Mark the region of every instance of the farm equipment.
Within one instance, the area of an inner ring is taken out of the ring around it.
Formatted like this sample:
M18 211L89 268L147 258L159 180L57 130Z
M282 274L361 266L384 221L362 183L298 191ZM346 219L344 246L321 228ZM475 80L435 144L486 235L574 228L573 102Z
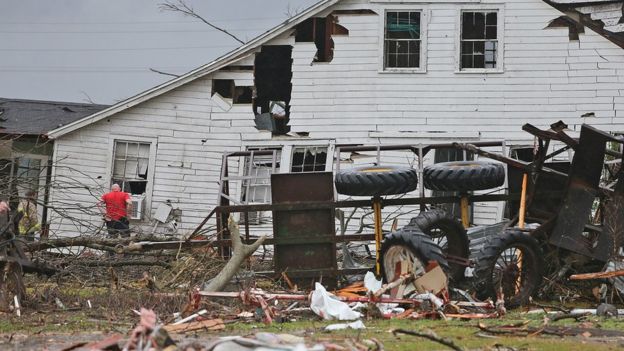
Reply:
M308 202L304 193L292 198L283 198L280 203L231 205L226 164L229 157L253 157L257 155L272 155L274 173L276 156L275 150L239 152L224 155L219 206L215 208L218 229L222 239L227 239L228 232L223 224L229 213L240 212L243 220L252 211L271 211L280 219L273 223L274 237L265 243L276 245L276 257L289 257L289 252L297 252L297 259L285 265L276 262L274 267L276 275L286 271L290 277L312 279L324 278L324 283L341 274L356 273L355 269L337 269L335 258L322 261L317 258L327 256L327 252L336 250L336 243L352 241L374 241L376 249L375 272L390 282L409 272L421 271L431 261L436 261L446 271L451 283L471 286L480 298L504 296L508 308L525 303L538 290L545 274L554 274L561 278L572 270L582 271L590 262L602 265L619 253L622 242L624 188L619 147L623 140L584 124L577 139L565 133L567 126L559 121L546 131L527 124L522 129L534 136L535 146L527 157L513 158L501 154L485 151L487 147L501 147L501 142L460 143L427 145L336 146L337 160L341 152L408 150L417 155L417 169L385 166L378 162L376 166L336 170L334 181L337 193L354 196L368 196L370 200L333 201L326 173L298 178L307 179L312 183L288 182L289 174L269 174L270 178L289 185L281 188L284 192L301 191L315 193L321 188L330 195ZM471 247L466 229L469 225L468 203L506 200L510 221L477 248ZM334 208L372 207L375 220L374 235L363 234L338 236L327 224L333 222ZM421 213L400 230L383 235L381 219L382 206L420 205ZM481 161L462 161L439 163L424 167L423 156L433 149L450 147L482 156ZM460 222L435 205L458 202L461 212ZM505 181L507 175L507 194L474 195L470 192L500 187ZM436 191L454 191L456 195L425 197L424 188ZM409 193L419 187L420 197L385 198L386 195ZM559 162L556 157L568 151L574 151L572 162ZM464 275L468 266L473 273L472 279L466 283ZM249 224L245 221L246 237L249 241ZM326 223L313 228L309 223ZM497 161L482 161L483 157Z
M602 186L601 181L605 168L605 156L612 159L611 165L621 164L621 154L609 148L624 141L587 125L582 125L579 140L566 135L564 123L552 125L550 130L541 130L528 124L522 128L536 137L533 161L527 162L492 153L470 144L455 144L453 146L508 164L510 191L519 190L521 195L519 206L511 204L515 215L499 234L490 236L475 256L470 258L474 274L472 286L479 297L495 297L501 292L510 308L522 304L540 287L545 270L545 256L549 261L549 268L558 267L560 276L564 276L571 268L582 266L592 261L605 262L617 253L622 243L621 233L624 180L620 180L621 169L611 167L610 186ZM462 280L468 257L469 238L456 221L439 210L424 211L402 229L388 235L380 242L376 235L378 249L377 260L385 280L392 281L406 272L422 269L430 260L436 260L456 283ZM423 168L424 185L429 189L459 192L463 226L467 228L467 201L469 191L494 188L503 184L505 172L501 163L465 161L439 163ZM374 205L380 195L396 194L401 192L380 190L400 188L395 183L413 184L416 174L409 182L399 180L408 173L408 169L380 167L358 168L338 173L336 177L337 192L349 195L372 195ZM574 150L574 157L569 167L554 169L546 162L569 149ZM561 142L563 146L547 154L552 140ZM525 229L525 220L534 224L531 230ZM436 247L435 239L442 246Z

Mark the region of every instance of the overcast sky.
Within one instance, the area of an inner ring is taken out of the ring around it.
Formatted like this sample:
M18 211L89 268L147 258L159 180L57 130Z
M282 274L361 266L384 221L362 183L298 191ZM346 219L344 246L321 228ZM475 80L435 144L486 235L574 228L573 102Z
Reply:
M239 46L236 41L196 20L178 13L161 11L158 5L165 0L0 0L0 97L60 101L86 102L90 99L95 103L112 104L172 78L150 72L149 68L179 74L187 72ZM288 14L303 10L319 0L187 0L197 13L246 41L284 21Z

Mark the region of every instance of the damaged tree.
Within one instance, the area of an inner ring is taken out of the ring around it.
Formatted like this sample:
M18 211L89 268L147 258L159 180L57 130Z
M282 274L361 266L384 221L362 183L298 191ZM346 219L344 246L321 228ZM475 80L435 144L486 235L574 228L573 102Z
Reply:
M253 243L249 245L243 243L240 234L238 225L231 217L228 221L228 228L231 236L232 250L232 256L226 265L217 276L213 278L204 290L210 292L220 291L226 286L238 271L245 259L252 255L265 240L266 236L262 236Z

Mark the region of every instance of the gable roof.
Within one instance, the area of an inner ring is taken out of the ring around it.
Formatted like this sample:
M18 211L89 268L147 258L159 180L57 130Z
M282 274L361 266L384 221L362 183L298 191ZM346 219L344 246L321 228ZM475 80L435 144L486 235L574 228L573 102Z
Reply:
M74 122L108 107L104 105L87 104L63 102L31 100L0 98L0 134L23 135L43 135L52 130Z
M323 11L339 2L341 0L322 0L270 30L262 34L236 49L220 57L209 63L178 77L126 99L106 109L55 129L47 133L48 138L57 138L83 127L94 123L172 90L178 87L216 71L248 55L265 43L286 32L305 20ZM620 46L624 49L624 33L614 33L604 29L604 23L599 20L592 19L590 14L580 12L582 6L613 4L622 3L622 0L596 0L592 1L572 0L542 0L548 4L563 12L576 11L579 15L572 19L586 26Z
M263 44L269 41L291 29L308 18L327 9L341 0L323 0L311 6L297 15L293 16L274 28L262 34L236 49L224 55L209 63L178 77L122 101L102 111L93 114L69 124L55 129L47 133L48 137L54 139L62 136L75 130L99 121L171 90L216 71L246 56Z

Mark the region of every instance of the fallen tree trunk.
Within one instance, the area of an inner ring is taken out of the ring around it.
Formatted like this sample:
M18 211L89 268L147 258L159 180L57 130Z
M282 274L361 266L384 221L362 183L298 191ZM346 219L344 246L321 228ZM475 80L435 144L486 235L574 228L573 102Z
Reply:
M240 234L238 224L230 217L228 221L228 228L230 233L233 253L231 258L217 276L213 278L204 290L210 292L220 291L225 287L238 271L245 259L252 255L265 240L267 236L262 236L253 243L248 245L243 243Z
M62 238L41 240L42 241L25 242L24 249L31 252L36 251L40 251L55 248L78 246L100 245L101 246L110 246L114 247L120 245L127 245L134 242L146 241L155 242L166 242L170 240L153 236L140 236L124 238L113 238L91 237L83 236Z

